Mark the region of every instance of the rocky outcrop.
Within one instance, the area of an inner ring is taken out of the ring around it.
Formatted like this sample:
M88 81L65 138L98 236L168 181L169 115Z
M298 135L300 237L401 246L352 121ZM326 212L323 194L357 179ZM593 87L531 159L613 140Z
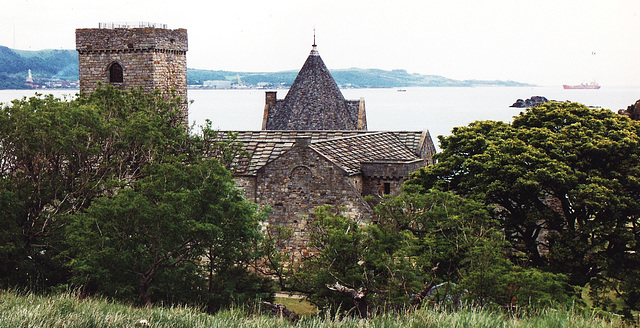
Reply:
M640 120L640 100L639 100L635 102L635 104L628 106L626 110L622 109L618 110L618 114L624 115L629 117L633 120Z
M513 104L509 107L521 108L524 108L535 107L549 101L546 97L542 96L533 96L530 98L525 100L521 99L519 99Z

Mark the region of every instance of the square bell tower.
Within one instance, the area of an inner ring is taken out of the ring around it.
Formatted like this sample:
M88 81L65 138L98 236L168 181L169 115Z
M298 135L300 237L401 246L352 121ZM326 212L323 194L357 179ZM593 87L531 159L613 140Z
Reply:
M187 78L186 53L188 49L187 29L167 29L165 24L143 23L129 24L101 23L98 28L88 28L76 29L76 47L79 57L79 68L80 90L84 92L93 92L101 82L102 86L111 85L118 89L127 90L133 88L140 88L144 91L150 93L156 90L166 93L173 91L185 102L182 109L185 119L188 115L187 96Z

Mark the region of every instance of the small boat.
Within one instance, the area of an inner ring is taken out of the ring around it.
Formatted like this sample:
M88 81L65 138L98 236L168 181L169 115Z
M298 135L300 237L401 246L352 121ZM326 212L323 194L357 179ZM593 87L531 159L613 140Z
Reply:
M583 83L579 85L563 85L563 88L566 89L600 89L601 86L596 82L592 82L588 84L584 83Z

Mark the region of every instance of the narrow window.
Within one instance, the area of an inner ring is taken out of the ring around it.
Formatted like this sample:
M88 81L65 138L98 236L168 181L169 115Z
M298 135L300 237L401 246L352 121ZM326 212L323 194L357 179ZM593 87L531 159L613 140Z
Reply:
M123 81L123 70L122 66L118 63L113 63L109 68L109 82L112 83L122 83Z
M391 188L391 187L390 183L386 182L384 184L384 194L390 194Z

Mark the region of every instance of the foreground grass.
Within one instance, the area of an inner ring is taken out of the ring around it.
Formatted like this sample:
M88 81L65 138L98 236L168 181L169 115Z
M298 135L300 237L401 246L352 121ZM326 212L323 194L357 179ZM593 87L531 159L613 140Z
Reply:
M279 297L275 296L275 303L281 304L285 306L290 310L301 316L305 317L309 317L314 315L318 312L317 308L310 303L302 299L291 298L285 297Z
M72 294L61 294L45 297L30 294L24 295L10 291L0 291L0 327L227 327L341 327L517 327L621 327L620 322L614 318L613 322L590 315L580 315L572 312L547 310L536 315L518 319L508 315L473 309L468 309L455 312L422 310L402 315L383 315L367 320L351 319L341 319L329 317L315 316L305 318L294 325L285 320L265 315L252 315L240 310L229 310L220 312L214 315L208 315L194 308L180 307L165 308L161 307L148 308L137 308L101 299L88 299L80 300Z

